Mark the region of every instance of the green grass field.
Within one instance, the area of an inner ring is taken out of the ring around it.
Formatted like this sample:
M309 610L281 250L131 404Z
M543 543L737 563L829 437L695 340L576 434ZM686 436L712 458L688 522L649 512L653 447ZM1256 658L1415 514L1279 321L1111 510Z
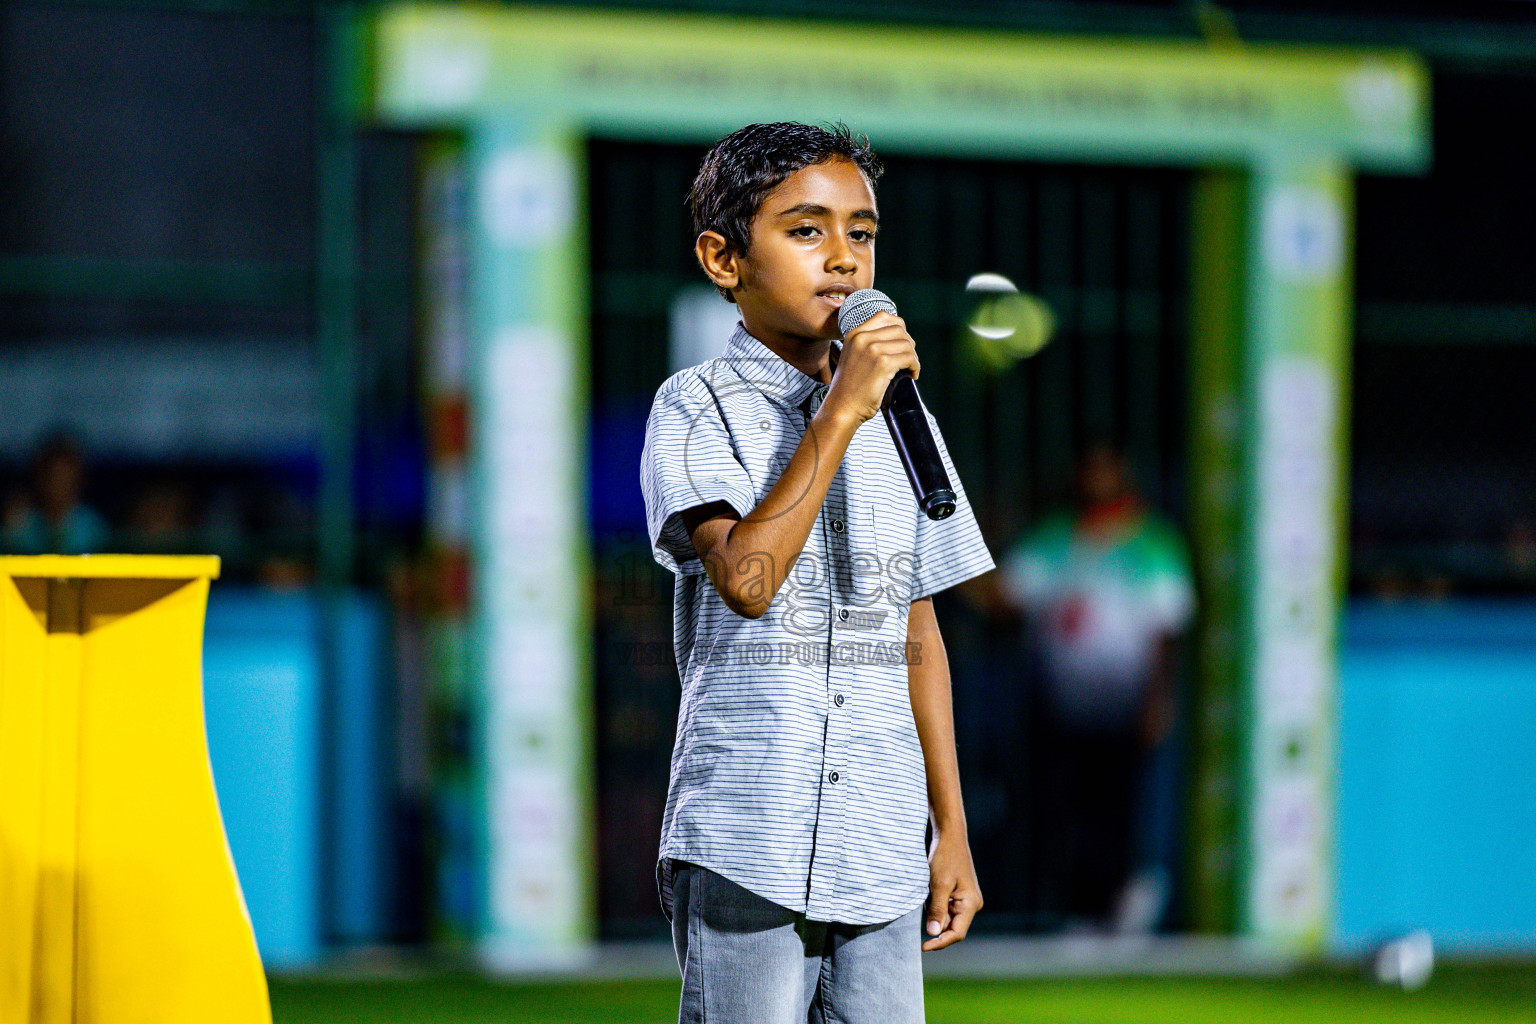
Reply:
M1283 1021L1328 1024L1463 1024L1482 1021L1536 1024L1536 964L1501 964L1492 966L1453 965L1439 969L1426 988L1411 994L1374 986L1349 973L1314 973L1283 979L1132 978L1006 981L934 980L926 986L929 1024L1278 1024ZM273 980L272 999L276 1024L663 1024L677 1018L677 984L671 981L503 984L473 978L439 977L412 981L343 981Z

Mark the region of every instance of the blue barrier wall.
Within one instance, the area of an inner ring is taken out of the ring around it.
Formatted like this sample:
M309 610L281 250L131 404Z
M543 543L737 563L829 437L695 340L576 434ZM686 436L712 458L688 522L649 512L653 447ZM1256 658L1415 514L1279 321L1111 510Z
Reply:
M322 685L319 604L312 593L275 593L215 585L210 596L204 644L205 721L214 779L231 851L265 965L288 969L313 965L329 942L377 942L385 932L388 768L382 676L385 615L378 602L361 595L348 595L340 614L341 669L329 722Z
M1486 951L1536 948L1536 603L1457 601L1428 604L1353 604L1346 613L1342 645L1336 947L1355 951L1389 934L1423 927L1445 948Z
M314 612L308 596L246 592L216 586L211 590L204 644L205 719L213 774L231 850L264 962L270 967L299 967L313 962L321 953L320 852L320 674Z

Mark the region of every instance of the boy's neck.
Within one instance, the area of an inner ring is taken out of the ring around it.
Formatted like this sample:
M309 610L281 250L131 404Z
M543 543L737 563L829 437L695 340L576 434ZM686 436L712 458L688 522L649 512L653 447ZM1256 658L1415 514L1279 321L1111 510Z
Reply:
M836 367L836 350L828 339L797 339L769 334L766 339L747 326L748 333L805 375L825 384L830 384Z

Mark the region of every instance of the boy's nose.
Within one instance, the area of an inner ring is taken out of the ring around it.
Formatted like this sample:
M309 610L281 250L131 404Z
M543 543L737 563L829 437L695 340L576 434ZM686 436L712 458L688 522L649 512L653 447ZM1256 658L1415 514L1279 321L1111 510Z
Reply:
M857 260L850 245L843 239L833 240L831 252L829 252L826 266L829 271L853 272L857 270Z

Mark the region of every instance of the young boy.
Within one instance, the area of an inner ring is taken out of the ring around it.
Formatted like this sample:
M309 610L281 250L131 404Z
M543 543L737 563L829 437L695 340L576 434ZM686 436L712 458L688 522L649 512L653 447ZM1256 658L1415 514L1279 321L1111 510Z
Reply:
M783 1024L823 1020L857 1024L916 1024L924 1019L920 952L961 941L982 902L968 845L957 771L948 667L930 595L994 567L936 424L928 417L958 499L954 514L935 523L920 512L879 407L888 383L903 367L921 373L915 349L900 317L882 312L840 340L836 313L846 295L873 284L879 166L867 143L836 129L781 123L746 126L723 139L705 157L690 194L699 264L741 317L722 357L672 375L658 390L648 423L640 474L654 556L675 574L673 637L683 690L657 871L662 904L671 920L682 982L680 1022Z

